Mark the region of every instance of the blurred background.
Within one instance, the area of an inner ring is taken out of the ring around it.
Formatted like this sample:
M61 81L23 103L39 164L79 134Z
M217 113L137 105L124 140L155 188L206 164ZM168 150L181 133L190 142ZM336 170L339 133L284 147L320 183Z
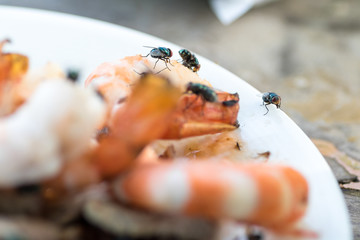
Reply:
M344 194L349 209L354 230L354 239L360 239L360 196L358 178L360 171L360 0L276 0L253 8L228 25L222 24L215 14L208 0L193 1L189 0L175 1L155 0L151 1L131 0L31 0L0 0L0 4L36 8L63 12L102 20L134 29L159 37L177 44L209 59L239 76L262 92L272 91L278 93L282 98L282 109L313 139L320 139L334 144L341 153L342 159L327 154L326 158L337 178Z

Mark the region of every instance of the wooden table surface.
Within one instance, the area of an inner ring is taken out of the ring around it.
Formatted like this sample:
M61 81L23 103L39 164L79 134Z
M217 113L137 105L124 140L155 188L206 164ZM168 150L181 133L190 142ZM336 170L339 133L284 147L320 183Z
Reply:
M359 107L360 77L360 2L347 0L340 1L332 0L299 0L275 1L264 6L253 9L233 23L227 26L221 24L209 7L208 1L169 1L161 0L151 1L129 0L76 0L48 1L38 0L26 1L0 0L0 4L7 5L28 7L58 11L102 20L128 27L157 36L185 47L221 65L242 78L261 91L274 91L281 95L283 100L282 108L311 138L325 140L334 144L344 157L340 159L326 157L341 186L350 214L354 232L354 239L360 239L360 191L357 183L360 166L360 111Z

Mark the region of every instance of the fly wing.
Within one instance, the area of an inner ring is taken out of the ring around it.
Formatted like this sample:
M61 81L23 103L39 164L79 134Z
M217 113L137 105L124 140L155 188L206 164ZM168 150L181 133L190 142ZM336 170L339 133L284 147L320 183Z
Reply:
M151 50L151 56L155 58L160 58L164 56L164 52L163 54L159 49L160 48L155 48Z

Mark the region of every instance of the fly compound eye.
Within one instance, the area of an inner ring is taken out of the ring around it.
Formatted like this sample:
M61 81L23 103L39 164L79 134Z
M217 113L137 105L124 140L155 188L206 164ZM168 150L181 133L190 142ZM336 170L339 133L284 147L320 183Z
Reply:
M172 57L173 54L170 48L168 48L168 53L169 57Z
M265 107L267 111L266 112L264 115L266 115L269 111L267 105L272 104L276 105L277 108L280 108L281 102L281 97L275 93L273 92L265 92L267 93L263 93L262 100L263 100L263 104Z
M272 99L272 103L277 103L279 101L279 97L278 96L274 96Z

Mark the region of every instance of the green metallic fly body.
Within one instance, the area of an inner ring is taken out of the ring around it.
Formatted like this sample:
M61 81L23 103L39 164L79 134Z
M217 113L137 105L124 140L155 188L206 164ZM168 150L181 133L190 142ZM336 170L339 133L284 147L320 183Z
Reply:
M267 110L267 112L263 115L265 115L269 112L269 108L268 110L267 105L273 104L276 105L277 108L280 108L281 102L281 97L275 93L273 92L266 92L265 94L264 92L262 98L263 102L263 106L264 104Z
M200 71L199 70L201 65L200 65L198 60L195 55L190 52L189 50L185 49L181 49L180 51L179 49L179 54L181 57L183 61L182 62L184 66L185 66L194 72Z

